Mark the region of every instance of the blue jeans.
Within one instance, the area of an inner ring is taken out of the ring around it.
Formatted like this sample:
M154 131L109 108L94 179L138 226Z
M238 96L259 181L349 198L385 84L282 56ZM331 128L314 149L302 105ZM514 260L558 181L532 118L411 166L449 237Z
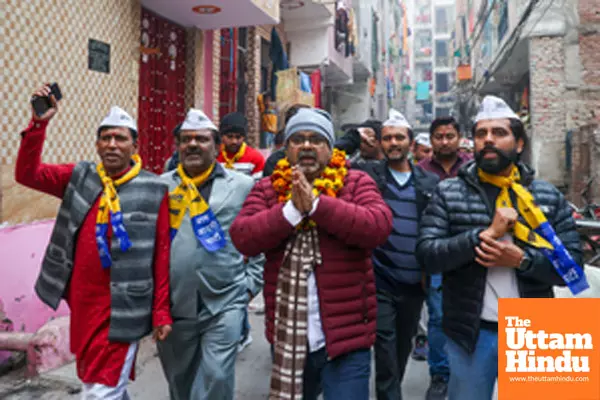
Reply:
M498 374L498 337L497 333L489 330L481 329L474 353L469 354L461 347L450 339L447 340L446 347L452 373L450 374L449 389L449 400L488 400L492 399L495 384Z
M447 382L450 374L448 358L445 351L446 337L442 328L442 278L441 274L431 275L431 282L426 301L428 309L429 318L428 323L428 344L429 348L428 361L431 376L442 376Z
M313 353L308 354L304 368L303 400L316 400L322 388L324 400L369 400L369 383L371 364L371 350L360 350L349 353L328 361L328 356L325 348Z

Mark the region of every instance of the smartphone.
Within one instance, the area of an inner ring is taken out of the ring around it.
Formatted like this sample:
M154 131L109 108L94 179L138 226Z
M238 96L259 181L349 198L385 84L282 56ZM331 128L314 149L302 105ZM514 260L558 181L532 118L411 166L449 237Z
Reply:
M38 117L41 116L49 110L52 106L52 104L49 97L43 96L42 97L38 96L33 96L31 103L35 113ZM57 83L53 83L50 87L51 93L55 98L59 102L62 98L62 94L59 87Z

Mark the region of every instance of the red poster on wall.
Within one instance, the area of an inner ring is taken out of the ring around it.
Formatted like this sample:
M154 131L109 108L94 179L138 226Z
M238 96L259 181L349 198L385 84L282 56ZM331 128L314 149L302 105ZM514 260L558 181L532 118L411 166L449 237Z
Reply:
M140 138L140 154L142 158L144 168L155 173L162 173L165 162L172 154L174 150L174 138L172 134L173 128L185 118L185 75L186 71L185 58L185 29L143 8L141 18L139 100L138 127Z

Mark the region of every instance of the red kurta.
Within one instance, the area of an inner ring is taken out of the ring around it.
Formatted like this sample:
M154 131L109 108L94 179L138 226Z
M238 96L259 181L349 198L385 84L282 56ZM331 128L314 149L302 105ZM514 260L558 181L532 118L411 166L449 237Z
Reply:
M96 218L100 197L98 197L80 228L75 249L73 271L66 295L66 300L71 310L70 339L70 349L76 355L78 377L85 383L95 383L113 387L117 385L130 343L110 342L108 338L111 305L110 286L110 268L102 268L95 239ZM18 156L15 174L18 182L33 189L62 198L74 168L75 164L50 165L41 163L41 156L45 138L46 122L32 121L24 133ZM170 248L168 198L166 195L159 211L156 234L154 264L153 327L171 324L169 281L169 258ZM109 223L109 244L112 233ZM134 369L130 377L134 377Z
M253 164L252 174L255 174L259 172L263 171L265 163L264 155L257 150L247 145L245 153L235 163L246 164L244 163ZM225 163L225 159L221 151L220 151L216 160L221 163ZM235 155L235 153L228 153L228 158L233 158Z

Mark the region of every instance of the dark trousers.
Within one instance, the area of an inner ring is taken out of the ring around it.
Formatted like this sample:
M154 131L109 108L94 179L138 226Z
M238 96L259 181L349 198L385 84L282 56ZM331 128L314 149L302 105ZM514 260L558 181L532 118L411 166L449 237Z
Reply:
M325 348L307 355L303 377L303 400L317 400L318 396L322 390L324 400L369 400L369 385L371 358L371 350L359 350L351 352L329 361Z
M369 384L371 369L371 350L358 350L341 356L329 361L326 348L315 352L307 354L303 376L303 400L317 400L319 395L323 394L323 400L335 400L339 399L350 400L369 400ZM274 358L274 346L271 344L271 357Z
M412 338L416 335L425 295L412 293L408 294L402 293L392 294L386 291L377 290L377 334L375 346L376 390L378 400L397 400L402 399L401 385L409 357L413 347Z

